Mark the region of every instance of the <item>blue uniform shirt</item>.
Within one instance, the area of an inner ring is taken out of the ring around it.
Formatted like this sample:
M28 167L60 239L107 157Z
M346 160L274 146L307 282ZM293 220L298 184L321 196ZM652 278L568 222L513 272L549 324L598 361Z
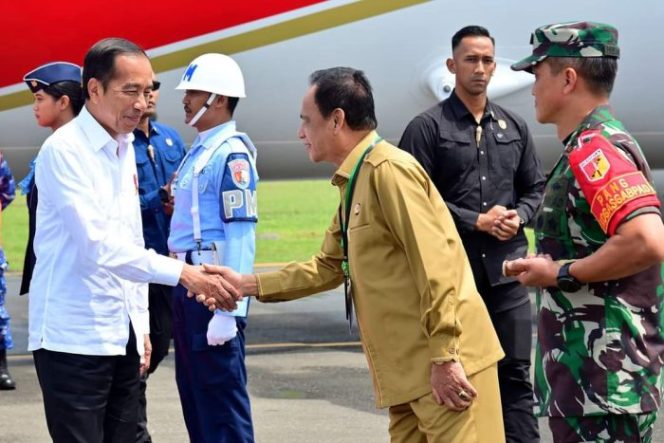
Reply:
M149 122L149 139L141 129L134 130L135 139L133 143L135 150L138 178L139 195L143 227L143 234L146 248L154 249L158 254L168 255L168 236L170 221L170 216L165 211L158 192L161 187L165 186L178 167L185 154L184 144L178 133L172 128L157 122Z
M205 151L217 148L199 175L198 186L202 248L209 249L216 240L224 242L222 264L242 273L252 273L255 253L255 229L257 218L256 184L258 180L254 156L237 135L235 121L230 121L200 134L192 145L192 149L184 161L174 184L175 208L171 223L171 230L168 243L171 251L180 252L195 250L197 246L194 240L193 219L191 212L192 200L192 182L194 166Z

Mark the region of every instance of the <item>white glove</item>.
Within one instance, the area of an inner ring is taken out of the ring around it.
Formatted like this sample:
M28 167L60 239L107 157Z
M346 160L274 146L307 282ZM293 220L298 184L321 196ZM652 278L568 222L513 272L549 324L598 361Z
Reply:
M235 337L237 333L237 327L235 317L215 313L208 324L207 335L207 341L209 346L221 345Z

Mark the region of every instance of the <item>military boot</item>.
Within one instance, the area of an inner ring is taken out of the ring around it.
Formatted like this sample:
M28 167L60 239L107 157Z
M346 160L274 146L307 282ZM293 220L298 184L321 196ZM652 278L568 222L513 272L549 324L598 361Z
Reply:
M16 388L15 382L12 378L8 371L7 366L6 350L0 350L0 390L12 390Z

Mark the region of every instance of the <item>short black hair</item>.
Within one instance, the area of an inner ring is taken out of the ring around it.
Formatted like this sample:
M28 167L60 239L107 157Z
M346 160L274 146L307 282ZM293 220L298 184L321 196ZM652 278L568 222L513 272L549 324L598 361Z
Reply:
M562 71L565 67L571 67L587 82L589 89L595 94L609 97L612 91L617 73L618 66L616 57L547 57L546 59L549 63L552 75L556 75Z
M85 56L82 77L82 86L85 99L89 99L88 86L89 80L93 78L99 80L105 89L116 74L115 69L115 60L118 55L131 54L143 55L148 58L146 53L136 44L128 40L121 38L106 38L94 44L89 50Z
M233 114L236 108L239 101L239 98L237 97L227 97L228 105L228 109L229 111L231 116L233 116Z
M371 130L377 127L372 90L370 83L362 71L347 67L334 67L313 72L310 76L309 81L311 86L317 86L314 96L315 102L324 118L328 118L335 109L342 109L345 114L345 120L351 130Z
M83 90L80 83L71 81L61 81L56 83L52 83L42 89L45 93L53 97L57 100L63 96L69 97L74 117L78 115L84 104Z
M495 47L495 39L492 37L487 29L481 26L475 25L470 25L462 28L453 35L452 40L452 51L454 51L465 37L485 37L489 38Z

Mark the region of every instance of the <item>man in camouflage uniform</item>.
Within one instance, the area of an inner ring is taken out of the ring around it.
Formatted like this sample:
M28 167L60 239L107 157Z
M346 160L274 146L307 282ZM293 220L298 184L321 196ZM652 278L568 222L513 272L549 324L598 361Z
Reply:
M617 70L618 34L615 28L600 23L576 22L539 27L532 35L533 54L512 66L513 70L524 70L536 74L533 89L538 122L554 124L565 149L549 177L535 226L538 256L507 262L504 267L506 274L515 275L523 285L540 287L537 298L538 316L538 340L535 375L536 392L541 414L548 417L555 442L598 441L649 441L662 395L662 366L664 358L662 261L664 257L664 228L648 165L638 144L611 112L608 101Z
M13 348L13 342L10 327L10 317L4 306L4 301L6 293L6 284L4 273L8 266L2 246L1 235L0 236L0 390L10 390L15 389L15 383L7 369L6 350ZM0 153L0 211L3 210L15 198L15 183L10 169L1 152ZM2 214L0 213L0 228L2 225Z

